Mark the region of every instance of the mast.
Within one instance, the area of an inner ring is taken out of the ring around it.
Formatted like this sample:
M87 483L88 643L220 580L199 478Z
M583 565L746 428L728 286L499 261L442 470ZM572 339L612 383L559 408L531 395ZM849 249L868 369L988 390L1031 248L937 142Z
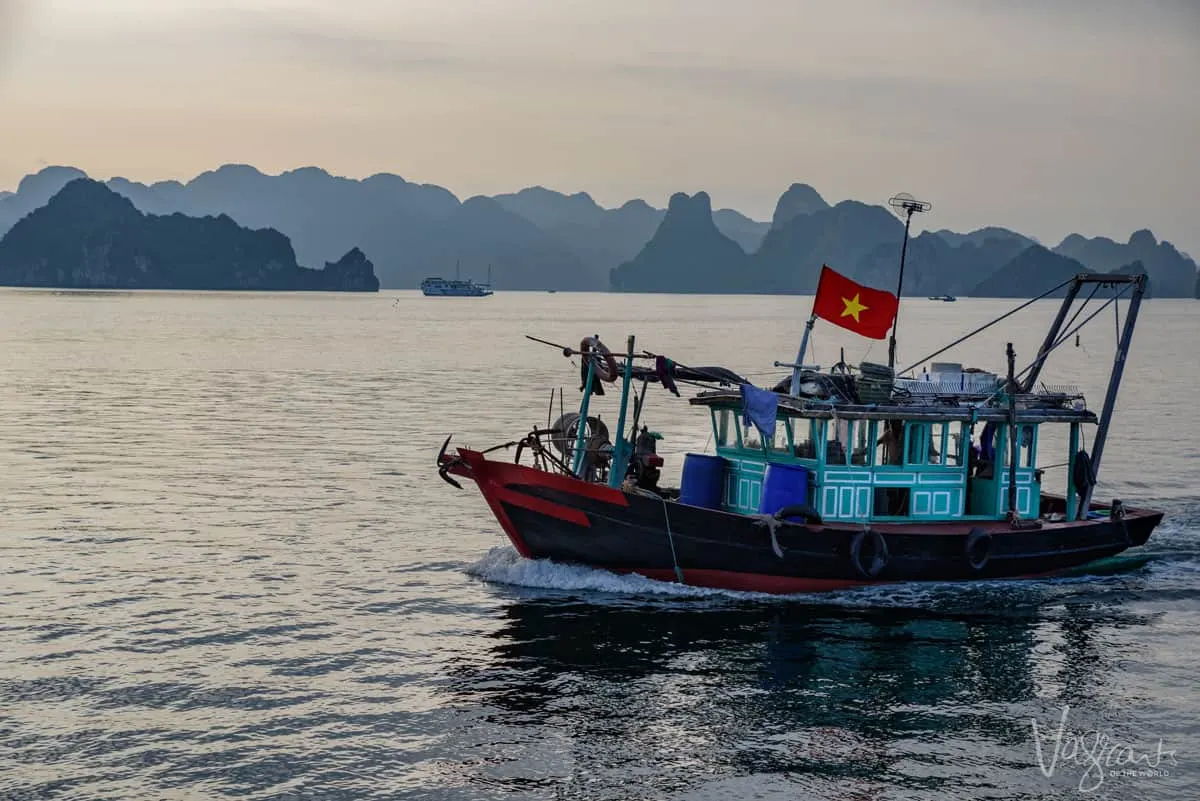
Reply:
M905 218L905 228L901 254L898 281L896 294L897 302L897 308L889 340L889 346L888 367L894 370L896 343L896 332L898 328L899 308L899 302L902 296L904 269L912 215L919 212L926 212L932 208L930 203L917 200L907 193L900 193L889 199L889 204L897 214L902 214Z
M1090 457L1092 476L1079 508L1079 519L1086 518L1099 472L1100 463L1112 417L1127 355L1131 344L1134 328L1146 286L1146 274L1131 275L1128 281L1121 280L1113 281L1113 284L1131 282L1135 284L1121 336L1117 344L1112 372L1110 378Z
M617 429L617 440L611 459L608 486L615 488L620 487L624 480L632 451L630 443L625 436L625 426L632 374L635 339L634 335L629 335L627 341L627 354L622 377L622 388ZM631 441L636 434L636 425L629 439Z
M1007 379L1006 390L1008 397L1008 425L1009 455L1007 500L1008 498L1008 520L1017 520L1020 516L1017 507L1017 484L1016 479L1017 463L1019 459L1019 450L1018 429L1016 419L1016 396L1018 389L1015 377L1015 353L1012 343L1008 342L1006 347L1007 365Z

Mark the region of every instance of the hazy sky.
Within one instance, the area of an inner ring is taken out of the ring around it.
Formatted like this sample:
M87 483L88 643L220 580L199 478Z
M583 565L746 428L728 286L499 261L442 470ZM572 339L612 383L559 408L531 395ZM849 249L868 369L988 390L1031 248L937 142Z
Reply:
M662 206L672 191L708 190L716 203L768 219L778 195L793 181L810 182L832 202L850 197L876 203L903 189L935 203L925 225L965 230L988 223L1010 226L1055 243L1068 231L1124 237L1144 226L1200 257L1200 0L594 0L6 0L0 0L0 189L47 164L75 164L97 177L185 178L227 162L250 163L270 173L310 164L357 178L382 171L446 186L462 197L540 184L565 191L586 190L607 206L638 196Z

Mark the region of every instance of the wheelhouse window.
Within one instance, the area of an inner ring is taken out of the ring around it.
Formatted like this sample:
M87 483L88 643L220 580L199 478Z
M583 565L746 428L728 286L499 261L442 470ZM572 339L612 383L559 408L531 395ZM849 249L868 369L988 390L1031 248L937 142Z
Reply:
M777 420L773 439L768 445L771 452L776 453L789 454L791 446L790 441L792 433L793 421L785 418Z
M1018 465L1025 467L1033 467L1035 462L1036 455L1035 451L1036 445L1036 427L1032 425L1026 425L1018 427L1019 437L1019 460Z
M855 421L854 432L854 447L851 453L851 464L858 466L869 466L872 449L871 445L873 433L875 426L873 422L865 420Z
M948 422L938 422L928 425L928 446L927 450L928 464L947 465L959 463L953 454L954 442L951 433L952 424Z
M926 463L926 452L929 431L927 425L909 423L905 425L906 436L905 441L906 445L905 458L905 463L918 465Z
M952 423L947 422L925 423L910 423L904 425L904 463L912 465L944 465L961 463L961 453L956 436L951 434Z
M797 458L817 459L815 442L816 438L815 434L816 420L798 418L793 421L792 436L792 452Z
M1021 425L1016 428L1017 456L1017 467L1035 467L1036 456L1037 427L1033 425ZM1010 430L1007 425L1001 424L997 432L996 443L1003 443L1003 447L996 447L996 461L1003 466L1007 466L1010 461L1011 444L1007 440Z
M944 463L959 466L964 465L964 439L965 425L961 423L945 423L947 431L945 445L943 452L949 454Z
M729 409L714 409L713 414L714 431L717 447L737 447L737 432L733 420L733 412Z
M878 422L876 426L875 454L874 465L879 466L898 466L904 463L904 453L905 425L903 420L884 420Z
M851 456L855 448L855 432L863 427L864 422L841 419L835 419L827 422L826 463L830 465L846 465L851 464Z
M746 424L739 418L737 421L741 436L741 445L742 449L759 450L762 448L762 442L760 434L757 428L752 424Z

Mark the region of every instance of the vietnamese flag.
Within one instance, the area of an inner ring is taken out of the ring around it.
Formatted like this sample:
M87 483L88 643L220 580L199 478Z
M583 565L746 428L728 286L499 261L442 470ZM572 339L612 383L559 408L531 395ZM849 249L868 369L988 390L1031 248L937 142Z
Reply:
M813 306L814 315L866 337L877 339L885 339L898 311L898 298L893 294L861 285L823 265Z

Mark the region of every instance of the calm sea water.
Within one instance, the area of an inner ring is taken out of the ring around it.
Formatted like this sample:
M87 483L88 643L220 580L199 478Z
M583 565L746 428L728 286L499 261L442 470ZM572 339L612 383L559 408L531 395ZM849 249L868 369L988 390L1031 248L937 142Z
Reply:
M772 598L706 591L517 559L475 492L457 492L435 478L434 454L447 432L476 447L499 443L545 422L552 387L564 387L567 406L577 402L578 372L554 350L523 339L524 332L567 343L597 332L615 346L633 332L642 346L689 364L723 364L770 384L773 360L792 359L810 299L505 293L488 299L427 299L411 292L369 296L0 292L0 799L746 798L941 799L1055 798L1196 799L1200 790L1200 699L1194 681L1200 642L1200 450L1195 412L1200 303L1155 300L1145 304L1098 495L1166 509L1168 517L1137 562L1115 575L979 586L901 586L824 596ZM914 360L1008 307L1003 301L914 302L902 309L900 360ZM1098 408L1115 329L1107 312L1056 357L1049 380L1080 385ZM676 476L684 453L708 445L708 424L686 402L656 395L648 413ZM999 326L995 338L970 342L957 360L1001 371L1006 340L1028 361L1054 308L1049 302ZM818 324L814 340L817 361L885 359L886 348ZM1042 772L1032 722L1042 731ZM612 394L598 410L614 418ZM1042 463L1063 460L1043 446Z

